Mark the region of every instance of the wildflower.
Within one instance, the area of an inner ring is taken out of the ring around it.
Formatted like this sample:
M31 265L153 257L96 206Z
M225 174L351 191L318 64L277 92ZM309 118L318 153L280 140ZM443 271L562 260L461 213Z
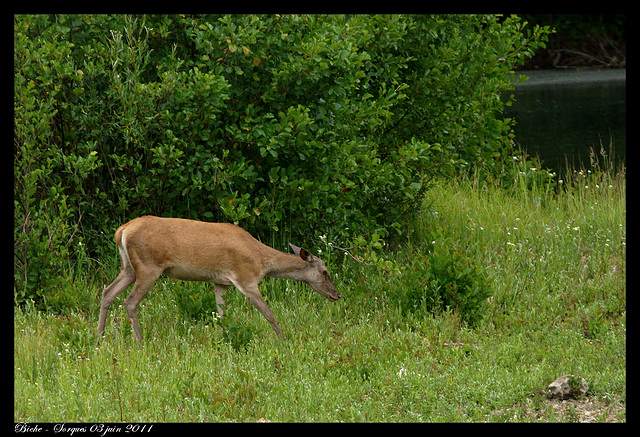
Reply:
M581 228L578 226L576 226L572 228L574 231L577 231Z

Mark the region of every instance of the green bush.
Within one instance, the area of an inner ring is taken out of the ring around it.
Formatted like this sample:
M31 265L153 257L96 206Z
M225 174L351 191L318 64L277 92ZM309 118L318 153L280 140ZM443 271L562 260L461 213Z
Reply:
M487 299L494 294L483 268L478 266L459 249L447 247L448 241L442 242L426 256L416 254L396 283L391 284L388 296L397 301L402 313L412 312L416 314L427 313L436 313L444 311L453 311L459 313L462 320L470 326L475 325L483 316Z
M196 283L191 286L181 286L175 288L176 306L180 313L185 317L191 320L213 322L222 329L222 339L233 347L237 351L246 350L250 342L253 337L254 331L244 323L229 315L228 310L223 318L219 318L218 313L213 286L201 283Z
M235 222L264 239L272 232L283 231L302 244L325 234L345 247L356 239L369 241L369 236L394 237L402 231L399 224L417 211L431 176L473 168L495 172L508 151L511 120L502 120L500 92L511 87L510 71L541 45L545 29L528 30L519 18L469 15L439 16L279 16L189 16L18 15L14 17L14 220L16 300L35 299L65 274L65 263L74 258L74 243L83 238L90 256L100 253L119 224L143 214Z
M210 284L198 283L191 286L176 287L176 293L175 293L177 309L185 316L190 319L197 320L207 320L217 316L217 305L215 299L214 287Z

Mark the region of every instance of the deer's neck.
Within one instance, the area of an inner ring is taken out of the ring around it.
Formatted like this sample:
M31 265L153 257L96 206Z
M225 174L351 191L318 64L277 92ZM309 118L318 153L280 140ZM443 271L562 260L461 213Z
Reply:
M268 254L268 266L266 276L277 278L285 278L300 281L305 279L304 275L307 265L307 263L298 256L293 254L288 254L272 249Z

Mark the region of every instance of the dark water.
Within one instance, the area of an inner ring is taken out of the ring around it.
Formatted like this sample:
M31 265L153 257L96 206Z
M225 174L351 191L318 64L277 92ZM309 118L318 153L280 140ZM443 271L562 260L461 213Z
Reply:
M543 70L518 73L530 76L528 81L517 85L513 93L517 99L512 106L505 108L505 117L514 117L517 121L515 128L516 142L522 146L532 155L540 155L545 166L553 169L560 173L565 169L567 158L570 164L589 163L589 151L592 146L598 152L602 143L607 154L611 144L618 159L626 160L626 70Z

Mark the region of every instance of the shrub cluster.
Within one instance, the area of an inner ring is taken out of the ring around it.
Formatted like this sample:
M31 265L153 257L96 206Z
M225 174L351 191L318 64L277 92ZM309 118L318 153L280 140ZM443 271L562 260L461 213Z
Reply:
M419 314L424 312L435 313L446 311L452 311L458 313L463 321L471 327L481 320L487 301L493 292L483 268L477 265L459 249L453 249L446 246L441 246L426 256L416 256L411 265L407 266L399 282L391 282L387 295L392 299L396 300L403 313L410 312Z
M69 261L88 248L93 256L112 241L110 237L117 225L143 214L235 222L262 238L277 230L302 243L323 234L343 244L375 234L383 238L398 235L401 222L417 210L430 178L443 172L462 171L472 166L490 172L507 152L512 121L501 119L500 91L510 88L513 76L508 74L542 43L547 29L528 29L518 17L461 15L449 16L230 16L18 15L14 17L14 264L16 299L38 298L43 289L54 287Z

